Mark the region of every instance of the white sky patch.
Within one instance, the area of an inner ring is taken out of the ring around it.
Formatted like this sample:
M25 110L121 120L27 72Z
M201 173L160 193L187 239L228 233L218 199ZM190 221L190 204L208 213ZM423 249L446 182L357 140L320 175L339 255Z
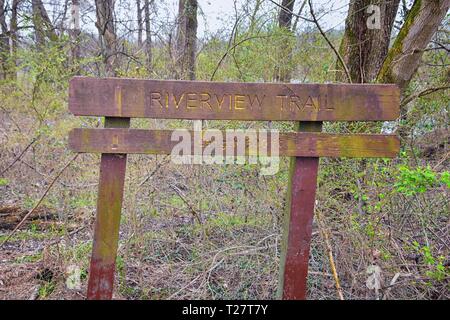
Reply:
M227 34L233 27L237 15L242 16L253 10L254 1L250 1L250 7L244 7L249 0L198 0L199 7L198 16L198 38L202 39L212 34L221 33ZM339 29L344 28L349 0L312 0L314 9L319 22L324 30ZM172 28L178 13L178 0L155 0L156 12L151 12L152 33L157 34L165 28ZM135 0L116 0L115 11L116 20L121 21L116 25L119 35L137 28L136 4ZM93 0L81 0L80 5L81 29L85 32L96 33L95 22L95 5ZM275 18L280 8L269 0L263 0L259 13L265 16L264 20L268 21L270 17ZM53 20L57 19L62 9L63 1L55 7L44 1L49 14ZM298 24L297 32L306 27L313 27L312 23L300 20ZM71 27L71 8L69 8L65 23L66 27ZM293 12L297 14L300 7L304 0L296 0ZM306 3L301 16L309 17L309 7ZM131 35L137 39L137 30ZM279 4L282 0L274 0Z
M222 29L230 29L233 27L235 12L235 1L231 0L198 0L199 7L203 14L199 12L198 21L198 37L201 38L206 34L210 33L214 34ZM349 0L313 0L313 6L315 11L321 25L325 30L344 27L348 8ZM279 7L268 0L262 1L264 6L273 13L278 12ZM243 14L242 10L243 6L247 0L236 0L236 6L238 9L238 14ZM178 0L171 0L172 14L176 16L178 9ZM304 0L297 0L293 12L297 13L303 1ZM309 8L307 4L303 10L302 16L309 16ZM312 23L304 22L299 21L299 28L306 25L312 25ZM260 9L264 12L264 7ZM280 2L280 0L275 1Z

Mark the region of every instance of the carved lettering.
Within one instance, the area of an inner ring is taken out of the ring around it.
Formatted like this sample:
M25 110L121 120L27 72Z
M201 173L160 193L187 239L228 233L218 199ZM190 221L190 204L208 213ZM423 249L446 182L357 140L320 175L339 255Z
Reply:
M183 100L184 94L183 92L177 102L177 98L175 94L173 95L173 99L175 104L175 108L178 109L182 100Z
M297 108L299 111L303 111L303 107L301 106L299 97L295 95L296 96L290 96L289 99L290 111L295 111Z
M251 95L248 95L249 100L250 104L250 108L253 109L254 105L256 108L255 103L256 101L259 108L260 109L262 109L262 104L266 96L264 94L261 99L257 96L259 95L254 95L253 100Z
M280 101L280 104L278 105L281 111L282 110L284 109L284 104L287 97L288 96L282 95L278 95L277 94L276 99Z
M317 112L320 108L319 101L319 97L315 96L281 95L277 95L273 98L269 97L272 103L266 102L265 104L266 95L248 94L220 94L204 92L186 92L176 93L155 91L150 93L150 107L156 107L163 109L174 111L185 109L195 109L199 108L218 112L223 111L227 108L231 111L240 111L242 112L246 110L259 111L264 107L273 106L281 111L290 112L305 112L307 108L314 108Z
M161 99L161 93L159 92L153 92L150 94L151 100L151 107L155 106L154 105L154 103L152 102L156 101L162 109L163 107L163 106L160 99Z
M207 106L212 110L214 110L213 109L210 103L210 99L211 97L209 93L201 93L200 96L200 103L202 107Z
M241 95L235 95L234 98L234 109L237 110L244 110L245 108L245 96Z
M217 102L219 111L221 109L225 99L225 95L222 96L220 100L219 98L216 93L215 95Z
M198 95L195 93L187 93L187 101L186 108L190 109L195 108L197 108L199 105Z

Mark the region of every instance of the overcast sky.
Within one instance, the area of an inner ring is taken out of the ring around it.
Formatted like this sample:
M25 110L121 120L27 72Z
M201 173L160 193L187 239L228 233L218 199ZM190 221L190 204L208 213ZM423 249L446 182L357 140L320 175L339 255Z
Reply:
M206 35L211 34L215 34L219 31L227 30L230 31L235 20L235 3L238 11L237 15L242 16L245 12L244 4L249 0L198 0L199 5L198 20L198 37L202 38ZM314 9L321 25L326 30L337 28L342 28L345 23L349 0L312 0ZM178 13L178 4L179 0L154 0L157 7L156 16L151 18L159 20L152 26L153 32L158 32L159 26L170 26L175 20ZM137 28L135 0L118 0L116 3L116 13L119 19L132 22L134 28ZM86 11L82 18L81 27L85 31L96 33L95 23L95 10L92 10L93 0L90 0L91 6L85 6ZM270 17L275 18L279 8L272 2L281 3L281 0L263 0L261 9L259 13L268 18ZM304 0L296 0L293 12L297 13ZM312 23L299 21L298 29L308 26L312 26ZM303 10L302 15L309 15L309 8L307 4ZM247 9L247 11L253 11L254 1L250 1L252 7ZM51 13L54 8L47 4L47 8ZM66 22L69 28L70 18L68 15ZM60 11L54 11L55 16L59 17Z
M227 22L220 18L234 14L234 0L198 0L199 6L204 15L199 17L198 34L200 38L205 34L205 30L211 33L213 33L221 29ZM343 27L348 8L348 0L313 0L313 6L316 11L322 10L327 13L324 15L320 15L320 24L326 29L338 27ZM172 0L173 14L176 15L178 8L178 0ZM276 6L269 0L263 0L264 4L273 10ZM297 13L300 6L303 0L297 0L293 11ZM236 0L239 9L246 0ZM303 10L303 14L310 11L307 5ZM280 0L273 0L280 4Z

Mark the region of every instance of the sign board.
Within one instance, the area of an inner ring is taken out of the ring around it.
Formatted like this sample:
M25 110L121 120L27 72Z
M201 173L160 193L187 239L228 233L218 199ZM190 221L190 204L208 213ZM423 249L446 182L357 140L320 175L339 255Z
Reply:
M396 157L400 147L399 139L393 135L359 134L346 135L321 133L321 121L378 121L395 120L399 117L400 93L396 85L356 84L227 83L190 81L168 81L132 79L75 77L70 81L69 96L69 110L76 116L105 116L105 129L73 129L69 136L69 147L76 152L92 152L101 153L99 190L96 221L87 295L89 299L108 299L112 297L127 154L132 153L155 154L170 154L177 142L173 137L173 130L145 130L129 129L131 117L140 117L162 119L235 120L300 121L300 132L276 133L277 140L270 139L269 144L277 143L277 155L292 157L288 190L286 220L280 265L279 295L284 299L306 299L308 263L319 161L319 157ZM219 131L215 134L221 150L230 150L237 155L253 155L263 136L232 139ZM187 151L195 155L201 153L212 143L205 132L190 132L186 131L189 142Z
M120 117L129 117L175 119L232 120L307 121L359 121L396 120L399 115L399 91L395 85L339 84L305 84L208 82L194 81L166 81L112 78L104 79L76 77L70 81L69 108L74 115Z

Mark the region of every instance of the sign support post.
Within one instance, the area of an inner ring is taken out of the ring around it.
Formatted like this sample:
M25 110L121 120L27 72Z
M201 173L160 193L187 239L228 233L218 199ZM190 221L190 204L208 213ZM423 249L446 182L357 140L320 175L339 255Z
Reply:
M93 246L89 274L87 298L97 300L108 300L112 298L117 250L118 246L121 211L122 206L127 154L101 154L100 173L98 197L97 202L97 212L95 224ZM105 128L128 128L130 124L130 118L115 118L105 117Z
M167 81L134 79L74 77L69 83L69 110L76 116L105 116L105 129L74 128L69 135L69 147L76 152L101 153L100 176L94 238L88 285L87 299L112 299L115 265L117 253L127 154L170 154L177 143L172 140L172 131L129 129L131 117L164 119L218 120L276 121L297 121L296 132L279 133L278 155L291 157L288 191L281 252L278 297L287 300L306 299L308 267L319 163L319 157L390 158L397 157L401 142L395 135L357 134L348 135L321 133L322 121L391 121L399 118L400 90L396 85L364 84L332 84L228 83L192 81ZM232 144L231 151L236 147L235 141L225 141L222 150L227 150L226 144ZM244 144L245 154L249 154L250 145ZM185 132L192 143L192 132Z
M280 266L278 290L278 297L287 300L306 300L308 265L312 229L319 162L319 157L291 157L290 162L289 183L287 192L286 207L283 228L283 236L280 259ZM320 132L322 127L322 122L300 122L298 125L300 132Z

